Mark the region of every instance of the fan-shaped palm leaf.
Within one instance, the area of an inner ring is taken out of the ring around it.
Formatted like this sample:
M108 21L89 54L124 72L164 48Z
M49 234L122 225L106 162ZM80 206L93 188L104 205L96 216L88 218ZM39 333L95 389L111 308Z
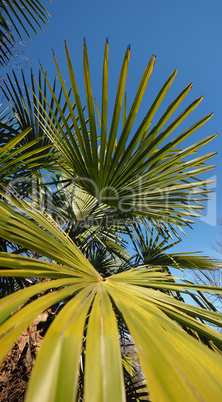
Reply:
M101 124L101 135L97 133L93 99L86 46L84 44L84 74L89 123L89 132L86 124L68 49L66 44L66 53L71 85L79 118L80 126L78 124L56 58L55 61L62 89L69 108L75 134L70 129L57 99L45 73L44 76L58 110L63 123L62 125L45 99L48 108L48 112L41 105L37 98L39 119L44 122L44 128L56 148L62 155L61 168L67 170L83 189L111 208L124 214L130 213L171 224L186 225L192 222L191 217L198 216L202 207L201 203L207 194L206 181L197 180L197 175L209 170L213 166L205 166L205 161L214 155L213 153L193 158L192 154L215 137L213 135L181 150L176 149L178 145L206 122L212 115L205 117L175 137L168 140L167 145L161 145L195 108L200 102L202 97L193 102L168 125L168 121L189 91L192 85L188 85L169 106L163 115L151 129L151 123L154 119L157 110L165 96L175 77L176 71L171 75L162 88L138 128L133 132L133 124L154 65L155 57L151 58L140 83L135 99L128 115L124 121L123 130L119 133L118 128L124 93L130 50L127 49L120 75L110 131L107 127L108 67L108 44L106 44L104 61Z
M211 259L205 256L201 256L199 252L187 253L171 253L167 251L173 247L181 241L168 244L169 237L161 240L160 233L157 233L155 238L153 228L148 231L144 230L144 227L140 225L135 221L131 224L131 230L128 229L128 233L131 239L134 248L136 252L135 256L132 258L134 261L134 265L149 265L154 271L161 272L165 272L171 275L172 282L176 282L172 275L172 268L175 270L179 270L184 273L185 270L196 270L203 273L206 270L211 270L220 269L221 265L220 261ZM184 301L184 297L188 294L199 307L206 307L213 311L217 311L214 306L200 290L196 294L188 290L180 292L178 289L173 290L173 285L170 289L165 288L164 292L177 299ZM128 270L131 267L126 264L120 267L119 271ZM195 285L185 280L184 282L191 285Z
M222 336L211 328L204 324L200 320L216 323L221 326L221 314L185 304L158 290L161 289L194 289L221 292L220 288L189 285L179 281L172 281L172 277L162 272L155 272L154 268L141 267L102 278L71 240L54 222L39 211L32 209L29 204L12 196L0 201L0 235L25 247L29 248L47 258L38 260L6 253L0 253L0 264L4 266L3 276L42 277L52 279L19 291L0 300L1 322L0 357L4 357L19 335L38 315L52 304L68 300L55 319L46 334L35 365L25 401L35 401L64 400L64 392L68 401L73 401L77 392L80 358L83 347L85 355L85 372L84 397L86 401L112 400L125 401L125 396L121 355L118 332L117 317L121 314L134 340L152 401L193 400L209 399L219 400L222 392L221 384L222 376L221 355L216 352L216 345L222 345ZM210 342L215 351L198 341L195 334L206 337ZM35 295L40 296L18 310L19 306ZM193 337L183 330L184 326L193 331ZM86 343L82 335L86 336Z
M169 244L169 237L162 239L159 233L154 237L153 227L150 232L144 231L144 228L135 221L131 225L131 230L128 230L128 234L132 240L136 253L136 264L140 265L144 264L149 265L161 266L163 270L168 267L171 267L175 269L183 269L211 270L220 265L219 261L210 259L210 258L205 256L204 259L198 252L188 253L169 253L168 250L172 248L180 242L180 240Z

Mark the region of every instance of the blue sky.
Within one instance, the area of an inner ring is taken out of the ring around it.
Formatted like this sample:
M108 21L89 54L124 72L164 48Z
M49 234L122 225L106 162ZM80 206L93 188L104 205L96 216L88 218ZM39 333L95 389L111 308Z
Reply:
M151 79L144 97L139 116L143 117L158 91L174 69L178 69L178 74L167 96L168 105L186 85L193 81L193 88L182 106L185 107L202 94L205 98L187 121L187 127L207 114L214 112L214 117L189 140L193 142L216 132L219 136L213 142L205 147L205 153L217 151L218 155L211 161L217 165L215 170L206 174L206 178L216 178L216 185L211 188L216 191L211 202L207 202L207 207L203 217L197 220L192 230L187 229L187 238L183 237L183 241L174 251L202 251L206 254L213 256L215 252L212 248L216 240L222 240L220 226L216 224L216 220L222 217L221 198L222 179L221 170L222 120L222 44L222 4L221 0L189 0L185 2L180 0L151 0L89 0L81 1L67 0L50 2L46 0L43 3L51 15L50 23L38 37L33 38L31 43L27 40L26 44L30 49L30 55L34 68L34 73L38 68L38 58L48 73L49 77L54 78L55 70L52 54L53 49L64 74L64 78L68 77L65 63L64 40L66 40L69 48L80 93L84 93L84 86L82 69L83 49L83 38L86 37L94 95L100 103L102 69L105 40L109 38L109 94L110 110L112 108L121 65L127 45L131 43L131 56L127 82L128 108L135 95L141 77L152 54L156 55L157 59Z

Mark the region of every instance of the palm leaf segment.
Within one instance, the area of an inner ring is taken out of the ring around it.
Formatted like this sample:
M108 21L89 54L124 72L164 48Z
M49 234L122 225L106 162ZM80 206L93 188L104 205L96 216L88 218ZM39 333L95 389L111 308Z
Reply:
M0 304L1 317L0 348L0 355L2 359L18 337L37 315L55 303L67 302L55 319L46 334L35 365L25 401L35 401L64 400L64 391L68 402L74 401L77 392L80 357L84 349L85 361L84 400L89 401L112 400L125 401L125 395L117 321L120 312L133 338L147 383L149 392L153 401L166 400L166 401L179 400L177 395L182 395L185 400L219 400L222 390L221 355L199 342L195 337L209 339L214 350L222 345L222 336L200 321L204 320L222 326L221 315L215 312L188 305L172 298L167 294L154 289L185 289L221 292L221 288L186 285L180 282L175 283L166 273L151 268L141 267L107 277L102 278L71 240L54 222L25 202L12 197L6 197L6 202L0 200L0 235L47 258L34 259L7 253L0 253L0 264L6 268L2 272L3 276L45 277L52 279L19 291L3 299ZM190 328L194 336L190 336L182 327ZM84 328L87 323L86 334Z
M48 20L49 14L40 1L36 0L0 0L0 24L1 28L0 33L0 65L5 65L9 59L11 54L11 48L16 40L15 34L13 34L13 29L19 37L23 42L23 36L21 32L25 33L31 40L31 38L28 29L31 29L34 33L38 35L36 30L36 26L43 30L42 24L47 24Z
M192 158L193 154L215 137L213 135L181 150L176 149L178 145L206 122L212 115L205 117L171 140L168 137L184 120L200 102L202 97L193 102L168 125L168 121L190 90L191 84L186 87L170 105L162 116L152 128L151 124L157 111L176 75L176 70L169 78L161 89L142 122L133 135L132 130L135 119L156 59L152 57L144 73L132 106L128 115L124 112L123 130L119 132L119 123L123 101L130 51L127 49L120 75L110 130L108 131L107 109L108 105L108 44L106 44L104 62L102 100L102 109L100 118L101 126L101 132L98 136L90 77L87 50L84 44L84 74L89 123L89 130L86 123L68 50L66 45L66 54L72 90L79 119L78 123L56 59L55 60L59 78L70 112L73 125L73 130L66 124L65 117L45 73L44 75L63 122L62 126L45 98L48 108L48 112L39 105L41 110L40 117L47 129L47 133L56 148L63 158L62 168L86 191L111 208L124 214L130 213L173 224L186 225L192 222L191 217L197 216L202 207L201 202L207 194L206 181L197 180L197 175L209 170L213 166L205 166L205 161L214 155L213 153L207 155ZM166 145L162 145L165 139L169 140Z

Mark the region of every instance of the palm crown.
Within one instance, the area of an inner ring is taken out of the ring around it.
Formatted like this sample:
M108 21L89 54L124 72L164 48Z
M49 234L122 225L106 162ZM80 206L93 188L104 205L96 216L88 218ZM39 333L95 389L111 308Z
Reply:
M1 341L0 355L2 359L18 337L39 314L58 302L60 309L44 338L31 378L26 397L27 401L65 400L72 401L77 397L79 370L84 371L84 400L89 401L125 401L125 394L121 330L126 332L135 345L151 400L184 400L219 399L221 392L221 335L204 322L221 325L221 317L202 292L221 292L220 288L196 285L173 275L171 269L210 269L220 266L216 261L193 254L169 254L168 238L192 223L192 219L200 212L207 194L207 181L197 179L198 175L212 168L204 162L214 155L192 156L198 149L213 139L213 135L183 149L177 149L179 144L208 120L207 116L175 137L164 142L199 103L201 98L193 102L178 116L167 123L192 86L187 86L168 107L162 117L152 126L156 112L174 79L175 71L161 89L138 128L133 132L133 125L156 59L151 57L127 117L124 96L130 50L127 49L121 70L113 113L109 130L107 115L108 93L108 44L106 42L102 83L102 111L95 110L90 78L87 50L84 43L84 75L87 106L87 119L83 110L67 45L66 53L71 89L66 89L56 58L56 65L65 107L61 106L61 95L57 96L43 69L44 84L32 84L36 122L51 142L54 160L47 165L53 185L52 197L46 207L40 203L46 185L41 179L44 173L43 156L35 161L35 171L32 167L32 162L24 159L23 149L19 149L21 168L36 174L39 185L35 198L17 196L2 189L0 204L0 236L8 241L21 247L21 253L0 252L1 276L8 277L45 278L43 282L34 284L2 299L0 306L1 316ZM125 240L129 238L136 254L130 257L124 247ZM23 103L20 116L28 111L33 117L33 110ZM184 299L189 294L198 305L186 304ZM38 254L38 260L27 254L28 249ZM118 128L123 105L123 128ZM47 85L50 95L50 100L44 89ZM20 118L19 130L25 129ZM34 142L37 131L33 129L32 134Z

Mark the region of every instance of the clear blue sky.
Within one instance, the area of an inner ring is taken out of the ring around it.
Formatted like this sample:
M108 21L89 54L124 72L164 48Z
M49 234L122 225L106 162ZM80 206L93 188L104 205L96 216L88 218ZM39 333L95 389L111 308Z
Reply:
M55 71L51 48L53 48L64 73L64 78L68 77L65 66L64 39L68 43L80 92L84 93L82 66L82 56L83 38L86 37L94 96L100 101L101 93L101 79L105 39L109 38L109 85L111 109L117 84L118 76L127 45L131 43L131 56L127 84L127 89L129 105L134 96L142 74L151 55L158 55L152 76L143 101L140 113L143 117L152 101L162 85L174 69L178 69L177 76L167 98L169 104L190 81L194 84L188 98L184 103L184 108L200 95L204 95L204 99L187 122L189 126L208 113L214 112L214 117L192 137L191 142L217 132L219 137L205 148L205 153L217 150L218 154L213 161L217 166L215 170L207 174L207 178L214 176L217 182L214 188L216 192L211 203L208 203L203 219L197 219L192 231L187 228L187 238L183 237L183 242L178 247L178 251L202 251L206 254L214 256L215 252L212 247L216 240L222 240L222 234L215 220L222 216L221 199L222 178L221 171L222 119L222 0L189 0L185 1L177 0L93 0L84 0L80 1L70 0L55 0L50 3L46 0L44 4L51 14L51 21L39 37L33 38L31 44L27 40L27 46L31 46L30 55L37 71L39 59L50 76L54 77Z

